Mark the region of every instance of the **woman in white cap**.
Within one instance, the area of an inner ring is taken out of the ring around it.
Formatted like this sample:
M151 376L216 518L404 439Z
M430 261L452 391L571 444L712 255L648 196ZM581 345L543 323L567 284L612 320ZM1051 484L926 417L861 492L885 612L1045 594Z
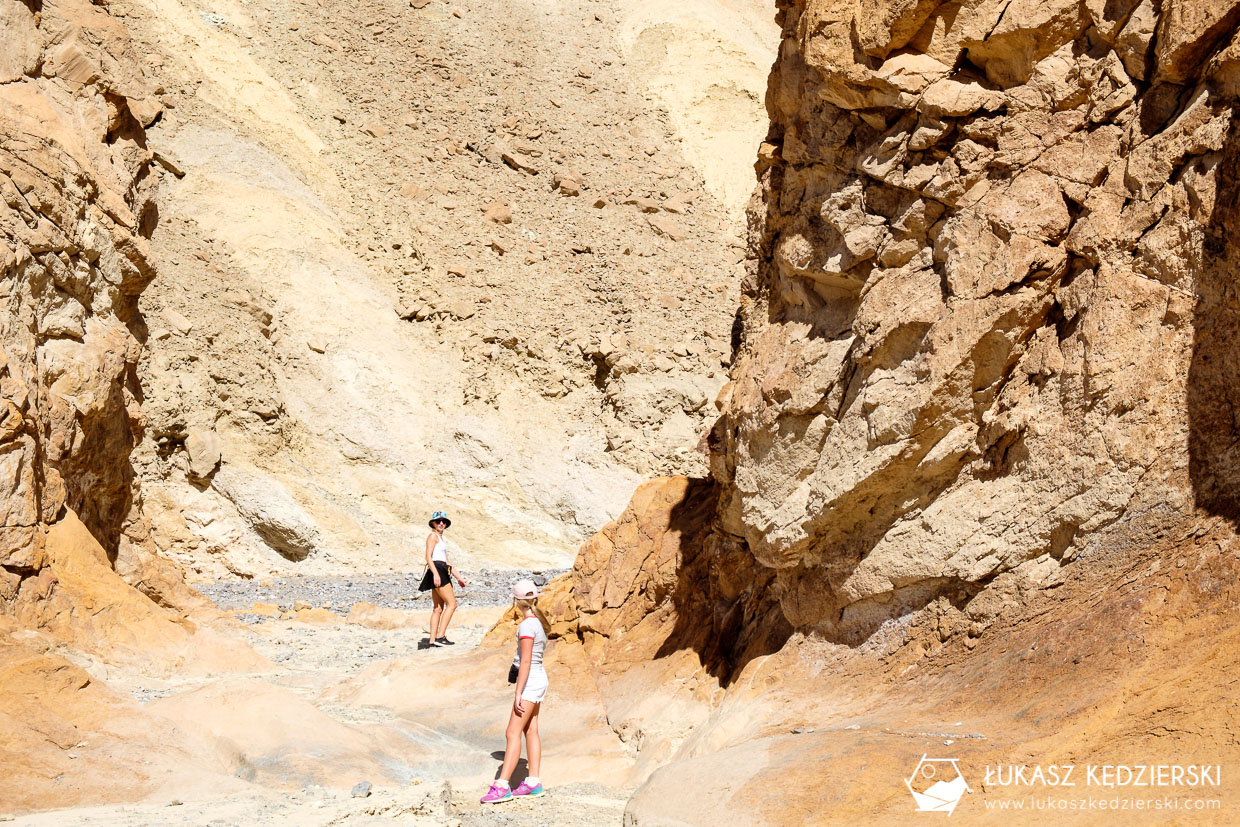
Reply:
M510 800L517 796L538 797L544 793L539 776L541 757L541 743L538 726L539 711L549 685L542 661L547 641L547 624L536 603L540 591L531 580L522 579L515 584L513 590L514 604L522 618L517 629L517 646L510 677L515 673L515 698L506 731L506 748L499 777L480 801L489 804ZM525 737L529 774L515 790L510 788L510 780L520 757L522 733Z
M442 533L452 524L444 511L438 510L433 513L429 522L431 530L426 539L425 550L427 569L419 587L420 591L431 590L433 607L429 628L429 646L455 645L446 636L446 630L457 605L451 581L454 575L463 590L467 582L448 564L447 549Z

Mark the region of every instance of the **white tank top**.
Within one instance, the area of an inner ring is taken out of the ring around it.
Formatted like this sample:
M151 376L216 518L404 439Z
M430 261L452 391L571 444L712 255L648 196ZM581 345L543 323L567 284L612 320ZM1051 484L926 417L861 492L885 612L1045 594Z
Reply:
M446 562L446 545L442 537L439 537L432 551L432 561L437 561Z

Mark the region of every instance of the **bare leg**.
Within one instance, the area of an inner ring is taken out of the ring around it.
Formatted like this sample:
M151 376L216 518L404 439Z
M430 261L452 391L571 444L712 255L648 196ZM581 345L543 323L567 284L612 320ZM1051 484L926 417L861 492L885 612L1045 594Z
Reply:
M506 731L506 743L505 754L499 779L508 784L520 758L521 750L521 740L522 734L532 718L532 708L538 705L525 701L526 710L523 716L518 717L515 711L510 712L510 719Z
M534 703L526 702L528 722L525 733L526 747L528 762L528 775L536 778L540 777L541 747L541 741L538 727L540 703Z
M438 594L443 605L443 609L440 618L440 623L439 628L435 635L435 638L444 637L452 616L456 608L457 603L453 589L450 583L446 583L439 588L433 591Z
M432 612L428 631L432 642L437 638L436 632L443 610L443 602L439 594L439 589L432 589L431 593L434 608Z

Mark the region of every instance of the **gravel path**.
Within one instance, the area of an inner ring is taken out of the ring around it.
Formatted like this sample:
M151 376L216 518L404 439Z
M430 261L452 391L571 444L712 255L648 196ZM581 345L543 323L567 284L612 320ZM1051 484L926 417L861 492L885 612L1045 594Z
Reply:
M258 623L269 618L243 613L257 602L274 604L282 611L290 611L296 601L304 601L314 608L326 608L344 617L355 603L366 601L382 607L412 611L426 609L430 603L429 594L417 591L423 571L406 573L356 574L337 576L296 576L255 580L223 580L195 585L196 589L215 602L222 609L239 613L238 618L247 623ZM510 601L512 583L521 578L529 578L541 586L568 569L528 570L484 570L470 573L467 589L456 589L461 607L501 605Z

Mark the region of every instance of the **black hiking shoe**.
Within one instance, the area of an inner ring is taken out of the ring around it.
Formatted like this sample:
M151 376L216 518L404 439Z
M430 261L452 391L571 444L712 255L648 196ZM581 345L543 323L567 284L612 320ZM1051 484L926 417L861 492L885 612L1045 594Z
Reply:
M455 642L449 640L445 637L440 637L435 641L436 645L444 646L448 646L455 645Z

